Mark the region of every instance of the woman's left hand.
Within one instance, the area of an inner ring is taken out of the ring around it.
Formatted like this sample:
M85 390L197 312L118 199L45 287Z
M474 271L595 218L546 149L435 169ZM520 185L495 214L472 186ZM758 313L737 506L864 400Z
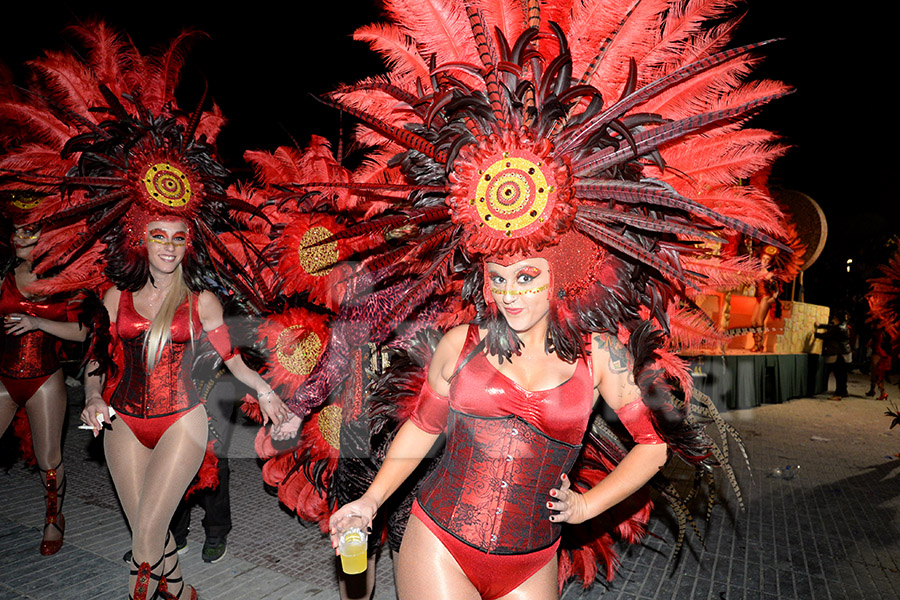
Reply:
M562 485L558 488L554 488L550 490L551 501L547 503L548 508L554 511L558 511L557 514L553 514L549 517L552 522L557 523L563 523L563 522L575 524L584 522L590 518L587 509L587 504L583 495L571 489L571 482L566 474L561 474Z
M296 436L303 421L301 418L292 412L291 411L287 419L279 424L273 426L270 433L273 440L280 441L291 439Z
M279 425L288 419L292 413L274 391L270 390L262 393L257 393L258 402L263 419L263 426L271 420L274 425Z
M28 332L36 330L40 328L37 318L23 313L11 313L4 316L4 325L8 333L18 336Z

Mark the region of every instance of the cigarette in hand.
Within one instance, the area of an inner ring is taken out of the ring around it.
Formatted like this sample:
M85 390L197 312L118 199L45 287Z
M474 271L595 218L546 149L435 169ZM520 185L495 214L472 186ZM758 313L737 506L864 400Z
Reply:
M77 428L84 430L93 430L95 429L92 425L86 424L82 424ZM97 419L102 429L104 422L104 417L102 413L97 414ZM115 416L115 412L113 408L109 406L108 410L110 415L110 420Z

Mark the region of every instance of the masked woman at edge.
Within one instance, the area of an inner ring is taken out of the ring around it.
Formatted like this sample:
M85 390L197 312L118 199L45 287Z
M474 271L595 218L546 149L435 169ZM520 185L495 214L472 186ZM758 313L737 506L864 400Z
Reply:
M3 277L0 301L4 329L0 336L3 348L0 366L0 433L5 432L20 407L25 408L31 430L36 462L41 472L47 504L44 532L39 551L44 556L55 554L62 546L65 523L62 513L62 501L65 494L65 472L62 462L61 437L66 411L66 390L59 360L59 340L85 341L87 331L79 322L68 319L70 313L68 303L37 298L28 293L28 286L36 280L32 268L32 252L40 236L39 228L15 222L12 240L17 264Z

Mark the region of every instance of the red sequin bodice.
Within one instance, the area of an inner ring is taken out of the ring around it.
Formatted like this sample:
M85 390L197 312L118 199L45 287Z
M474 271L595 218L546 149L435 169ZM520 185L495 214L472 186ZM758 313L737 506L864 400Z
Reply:
M53 373L60 368L59 356L60 340L55 337L40 330L35 330L19 335L7 334L4 327L0 327L0 343L3 347L0 351L0 375L7 377L20 379L42 377ZM20 313L55 321L69 321L68 302L33 301L26 298L17 287L14 274L10 273L3 280L0 290L0 315Z
M183 303L177 310L173 319L170 343L165 345L160 358L152 372L146 372L144 339L151 323L135 311L131 292L122 291L116 321L116 329L122 343L124 358L121 378L110 400L111 405L118 411L128 415L142 417L158 417L186 411L202 401L190 376L190 369L193 357L191 338L191 326L188 320L188 302ZM194 336L198 338L203 330L196 310L197 302L194 298L192 315Z

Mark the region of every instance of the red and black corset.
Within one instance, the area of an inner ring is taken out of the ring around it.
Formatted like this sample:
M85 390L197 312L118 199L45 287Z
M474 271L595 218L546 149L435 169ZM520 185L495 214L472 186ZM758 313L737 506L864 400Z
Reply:
M0 353L0 375L6 377L20 379L44 377L53 373L60 368L59 353L60 342L58 338L39 330L34 330L18 336L4 333L0 336L0 342L2 346Z
M550 489L561 484L560 476L570 470L578 455L581 447L556 440L547 436L521 418L513 415L502 417L478 417L450 409L447 445L440 464L422 485L418 498L421 508L446 531L472 547L493 554L521 554L549 547L561 534L561 525L549 521L550 511L546 506Z
M111 399L112 406L118 411L128 415L147 418L164 416L188 410L202 402L189 374L193 355L189 343L169 342L164 348L160 359L152 372L147 373L143 337L132 339L121 339L124 355L124 366L121 379Z
M150 326L150 321L144 318L134 309L131 292L123 291L120 300L116 324L122 346L124 361L121 378L110 400L111 405L118 411L128 415L145 418L165 416L188 410L200 403L201 399L190 376L193 357L191 342L191 329L196 337L203 331L196 313L196 297L193 303L192 325L188 321L188 302L183 303L176 312L173 320L170 340L163 348L160 358L152 372L147 372L144 343L146 332Z

